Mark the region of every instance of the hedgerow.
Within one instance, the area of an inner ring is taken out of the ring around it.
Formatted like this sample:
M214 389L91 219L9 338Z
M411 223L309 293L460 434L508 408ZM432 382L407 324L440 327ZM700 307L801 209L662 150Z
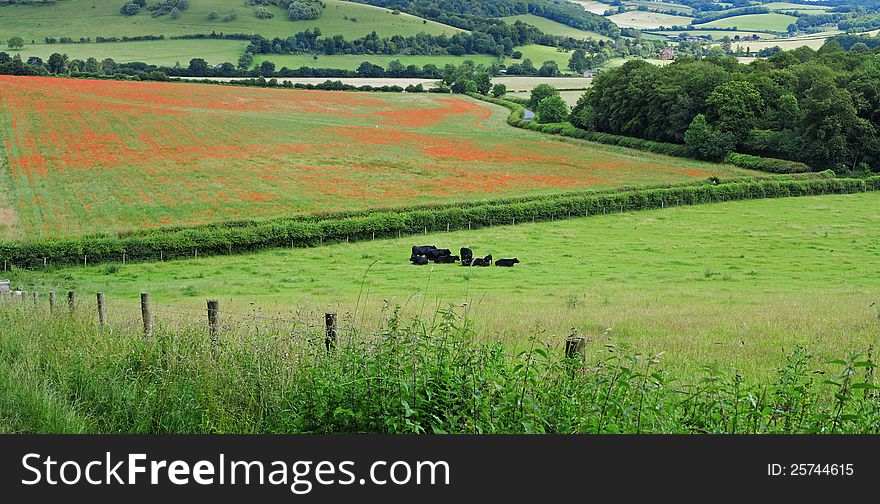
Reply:
M466 229L528 221L544 221L580 216L747 199L849 193L880 189L880 176L863 179L833 178L824 173L811 176L745 180L721 183L714 181L688 185L676 185L617 191L575 193L470 205L400 210L381 210L309 220L303 219L285 219L161 230L123 235L101 235L18 242L0 242L0 259L10 265L22 268L42 267L46 262L53 265L146 260L159 260L196 255L227 254L270 247L308 247L331 241L351 241L443 230Z
M725 163L734 165L743 168L774 173L787 174L808 172L812 169L806 164L794 161L756 156L753 155L730 152L724 158Z

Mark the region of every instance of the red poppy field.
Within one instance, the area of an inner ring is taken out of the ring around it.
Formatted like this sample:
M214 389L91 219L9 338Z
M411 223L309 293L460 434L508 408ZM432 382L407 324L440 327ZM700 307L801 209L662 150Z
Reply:
M134 228L189 225L240 219L256 219L308 213L541 194L632 184L654 184L747 173L736 168L583 142L561 141L551 136L507 127L506 109L457 95L330 92L226 87L191 84L127 82L0 76L0 237L29 238L121 231Z

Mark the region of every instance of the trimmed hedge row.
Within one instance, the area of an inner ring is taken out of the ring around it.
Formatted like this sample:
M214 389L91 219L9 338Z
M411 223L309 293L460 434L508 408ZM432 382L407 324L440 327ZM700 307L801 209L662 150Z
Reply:
M270 247L304 247L330 241L363 240L447 229L464 229L528 221L545 221L569 217L746 199L860 192L880 189L880 176L864 179L813 177L654 188L617 192L593 193L547 197L519 202L398 212L378 211L357 216L317 221L269 221L248 226L224 226L183 229L148 235L79 237L28 242L0 243L0 259L16 267L27 268L42 267L45 259L53 265L93 263L111 261L158 260L198 255L227 254Z
M763 157L740 153L730 152L724 158L725 163L734 165L743 168L767 172L783 174L802 173L812 171L808 165L799 162L780 159Z
M568 122L560 123L541 124L536 121L527 121L523 119L524 107L516 103L503 99L498 99L474 93L470 93L473 98L504 106L512 111L507 120L508 124L515 127L586 140L609 145L614 145L661 154L677 157L692 158L688 149L685 145L653 141L632 137L579 129ZM806 173L812 170L808 165L798 162L731 152L726 155L724 162L742 168L780 174Z

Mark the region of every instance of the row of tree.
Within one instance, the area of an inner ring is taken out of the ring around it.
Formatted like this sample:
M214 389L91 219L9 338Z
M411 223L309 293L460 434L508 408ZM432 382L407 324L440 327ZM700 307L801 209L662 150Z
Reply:
M839 172L880 171L880 48L870 49L863 43L855 50L846 51L833 39L817 51L804 47L790 51L781 51L768 59L745 65L730 57L714 57L701 60L680 59L663 68L640 61L633 61L598 76L572 112L571 122L580 128L665 142L686 143L698 157L720 160L727 152L735 151L805 162L816 168L831 169Z

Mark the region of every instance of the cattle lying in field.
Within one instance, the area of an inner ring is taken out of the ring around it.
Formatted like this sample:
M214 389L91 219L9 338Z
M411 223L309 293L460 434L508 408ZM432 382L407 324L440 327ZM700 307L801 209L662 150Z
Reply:
M463 266L466 262L469 266L473 258L473 252L470 248L462 247L460 250L460 256Z
M511 259L498 259L495 263L496 266L507 267L511 267L515 264L520 262L517 258L513 258Z
M429 251L438 249L435 246L432 245L428 246L412 246L412 252L411 256L425 256Z
M481 258L474 258L470 266L491 266L493 261L492 255L491 254Z
M459 260L459 256L446 255L437 258L433 261L436 263L447 264L451 264L456 262Z
M409 258L413 265L426 265L429 263L428 259L422 256L414 255Z
M427 258L436 262L437 259L442 257L451 255L451 251L448 249L433 249L428 251L423 255Z

